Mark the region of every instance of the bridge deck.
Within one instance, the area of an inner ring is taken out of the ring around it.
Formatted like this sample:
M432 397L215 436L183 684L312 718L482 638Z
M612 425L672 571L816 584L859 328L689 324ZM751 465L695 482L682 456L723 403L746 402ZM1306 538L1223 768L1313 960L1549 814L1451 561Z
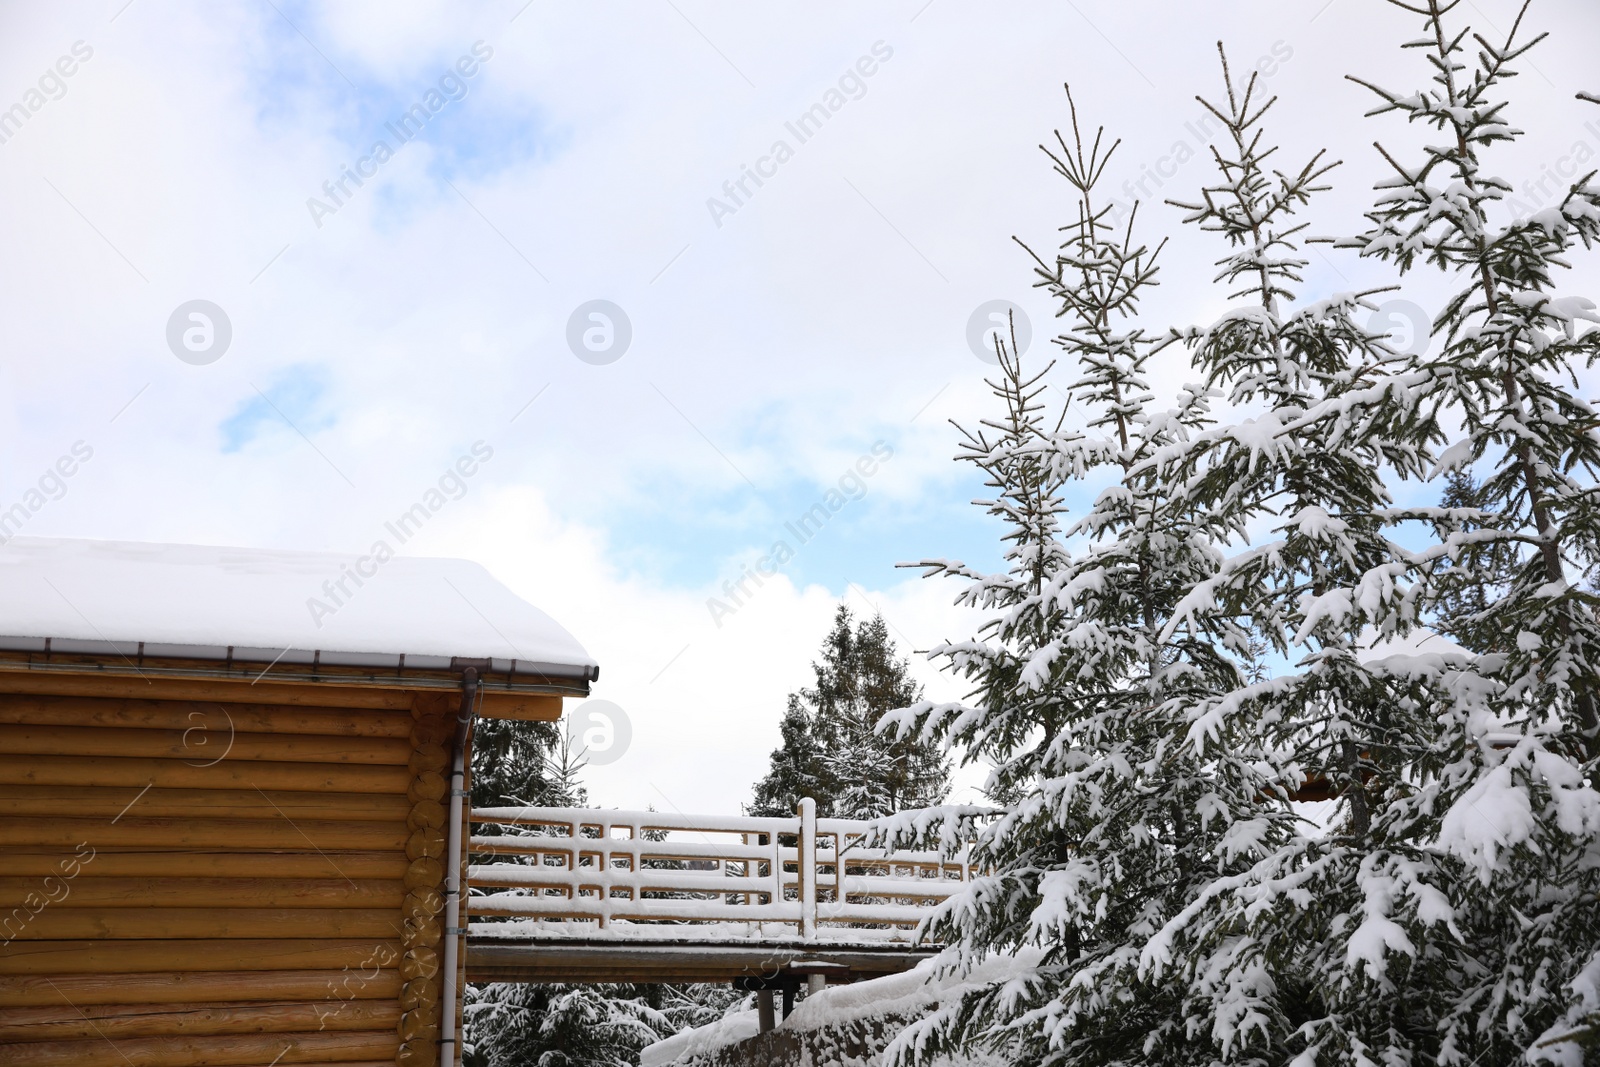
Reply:
M476 931L469 937L466 963L468 981L592 983L644 982L669 984L747 980L774 980L793 975L826 974L830 981L850 981L906 971L937 950L896 944L870 944L800 940L751 942L653 941L611 938L540 940L479 935Z
M682 983L729 981L790 985L800 976L844 981L906 971L938 949L915 944L915 930L933 907L963 889L973 872L966 856L886 848L873 842L874 827L865 822L817 818L808 799L796 818L722 817L596 809L474 808L473 861L469 867L467 974L470 981Z

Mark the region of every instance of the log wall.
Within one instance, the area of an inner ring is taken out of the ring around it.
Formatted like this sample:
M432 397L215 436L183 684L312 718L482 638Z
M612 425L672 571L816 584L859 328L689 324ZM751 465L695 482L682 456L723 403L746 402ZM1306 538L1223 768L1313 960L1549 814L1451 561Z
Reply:
M449 754L459 697L443 692L162 680L144 687L125 678L19 676L0 673L0 1063L41 1066L342 1064L348 1066L437 1064L442 986L440 971Z

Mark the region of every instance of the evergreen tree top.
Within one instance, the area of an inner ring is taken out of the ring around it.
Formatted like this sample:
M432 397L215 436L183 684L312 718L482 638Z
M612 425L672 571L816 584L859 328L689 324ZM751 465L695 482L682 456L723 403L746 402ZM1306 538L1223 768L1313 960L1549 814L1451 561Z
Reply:
M881 613L857 623L847 606L840 604L813 668L816 683L790 695L781 728L782 744L772 754L769 771L754 787L751 815L792 816L801 797L815 798L820 816L871 817L938 802L948 789L948 769L939 750L921 742L887 738L877 728L886 713L915 702L922 694L904 659L899 658Z

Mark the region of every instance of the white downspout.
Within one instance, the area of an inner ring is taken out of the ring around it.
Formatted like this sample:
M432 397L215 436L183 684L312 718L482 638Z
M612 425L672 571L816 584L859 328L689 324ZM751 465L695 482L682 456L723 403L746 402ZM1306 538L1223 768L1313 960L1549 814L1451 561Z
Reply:
M461 830L465 799L465 765L468 734L475 711L478 677L476 668L469 667L464 671L462 703L455 740L449 790L450 799L447 829L444 947L441 989L443 998L440 1029L440 1067L456 1067L459 1060L458 1022L456 1008L459 995L457 977L466 932L462 906L461 870L464 844Z

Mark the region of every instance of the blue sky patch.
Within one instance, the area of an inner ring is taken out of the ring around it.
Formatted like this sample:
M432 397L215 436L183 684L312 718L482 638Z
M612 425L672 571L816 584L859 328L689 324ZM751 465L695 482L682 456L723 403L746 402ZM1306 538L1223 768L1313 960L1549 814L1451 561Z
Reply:
M924 557L959 558L978 566L1000 566L999 525L968 502L982 486L968 471L952 470L952 477L926 487L916 500L887 493L868 479L866 493L853 497L846 492L829 498L836 485L799 477L765 489L754 502L749 491L709 494L685 484L630 496L633 509L626 517L610 514L594 517L609 530L622 570L681 588L713 587L740 576L742 565L753 565L782 541L793 554L779 569L797 586L818 584L843 597L850 581L871 588L883 588L909 577L894 565Z
M318 369L307 365L297 365L284 370L272 384L242 400L233 413L219 424L223 454L235 453L263 434L279 430L292 432L296 429L307 434L330 427L337 421L334 414L320 409L325 387Z

